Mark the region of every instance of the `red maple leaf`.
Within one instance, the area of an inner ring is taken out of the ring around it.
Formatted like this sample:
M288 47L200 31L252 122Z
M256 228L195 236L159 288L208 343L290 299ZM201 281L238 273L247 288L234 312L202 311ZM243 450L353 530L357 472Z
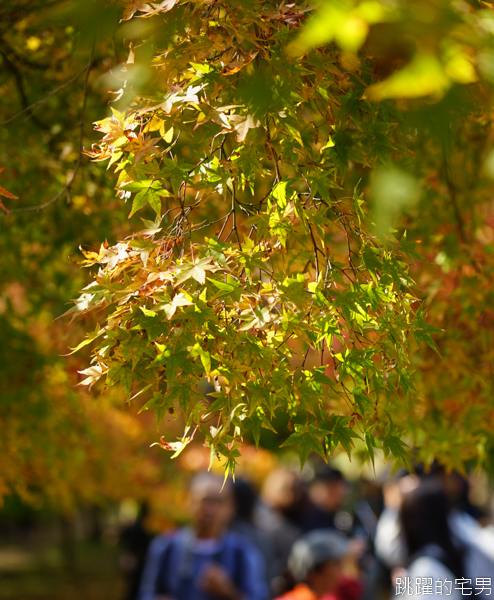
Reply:
M0 196L3 196L12 199L17 199L19 198L1 186L0 187ZM10 211L6 208L2 202L1 200L0 203L0 209L4 210L7 214L10 214ZM3 170L7 167L0 167L0 173L4 171Z

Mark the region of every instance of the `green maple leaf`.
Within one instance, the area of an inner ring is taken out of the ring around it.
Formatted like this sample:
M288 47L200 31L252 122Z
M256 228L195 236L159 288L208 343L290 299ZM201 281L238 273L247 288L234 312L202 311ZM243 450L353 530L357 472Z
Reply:
M400 242L400 247L403 252L408 256L416 259L421 261L428 262L424 257L414 250L418 243L419 242L413 241L409 241L407 238L407 232L405 232Z
M379 448L376 438L371 434L366 432L365 435L366 453L371 460L374 472L375 474L375 461L374 448Z
M164 396L161 392L155 392L150 400L142 406L138 412L138 414L142 413L144 411L157 408L158 407L162 404Z
M190 353L190 357L199 356L202 364L204 368L206 376L209 376L211 369L211 356L208 352L203 349L201 345L197 342L193 347L192 351Z
M193 393L192 389L186 384L181 383L176 385L175 385L167 392L166 397L166 401L169 402L173 400L178 400L179 405L182 412L185 418L187 419L190 411L191 400Z
M324 450L320 440L306 431L296 431L290 435L290 436L280 447L289 446L298 446L301 466L301 470L310 454L313 450L315 452L324 458Z
M422 308L417 311L414 332L414 336L418 344L419 344L423 341L430 347L439 355L439 351L432 337L433 334L441 333L443 330L433 326L426 324L426 318Z
M157 429L158 430L167 410L167 406L165 402L161 404L156 406L155 409L155 418Z
M271 431L276 434L276 431L270 422L262 412L259 411L262 409L256 409L253 413L248 419L247 423L254 438L255 443L257 448L259 447L260 437L262 429L266 429Z
M350 419L351 418L333 414L330 419L330 421L321 425L321 427L327 431L326 442L331 455L338 445L339 443L344 449L351 461L351 453L354 447L353 439L360 439L360 436L348 426Z
M137 364L142 357L147 347L148 342L145 337L140 337L139 335L136 342L132 344L132 371L134 371Z
M160 196L173 196L168 190L164 189L160 181L156 180L144 180L146 181L132 182L123 187L126 191L137 192L134 198L131 213L129 214L129 218L131 217L139 210L149 203L158 215L159 216L161 212L161 203Z
M130 365L126 365L124 369L121 370L120 380L120 384L121 384L128 398L130 398L133 381L134 377Z
M385 436L382 440L382 446L385 460L389 455L391 455L398 459L406 468L410 469L411 465L407 455L407 451L408 445L397 435L390 434Z
M129 363L125 362L113 362L109 367L107 377L107 385L111 385L115 383L120 383L122 386L127 396L130 397L130 393L134 377Z
M374 272L381 270L383 266L381 262L378 257L378 253L377 249L373 248L369 245L365 244L362 249L361 253L363 262L365 266L369 271Z

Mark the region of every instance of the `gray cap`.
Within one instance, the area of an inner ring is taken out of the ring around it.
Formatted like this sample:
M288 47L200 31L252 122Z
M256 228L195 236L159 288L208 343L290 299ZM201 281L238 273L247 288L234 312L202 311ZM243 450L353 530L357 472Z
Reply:
M327 529L318 529L310 532L304 535L295 542L292 548L289 559L288 564L290 571L297 581L305 581L312 570L329 560L336 560L340 559L347 554L348 548L348 541L343 535L333 530Z

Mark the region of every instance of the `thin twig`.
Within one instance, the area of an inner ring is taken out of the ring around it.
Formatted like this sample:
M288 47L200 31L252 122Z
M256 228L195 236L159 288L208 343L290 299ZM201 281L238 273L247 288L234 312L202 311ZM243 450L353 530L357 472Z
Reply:
M269 144L272 151L274 168L275 168L276 182L278 184L281 180L281 175L278 162L278 158L271 137L269 127L269 122L267 118L266 120L267 142Z
M443 170L449 194L455 217L457 223L460 240L464 243L467 241L462 217L457 200L456 188L450 176L448 158L445 144L443 144Z
M314 257L316 273L316 281L320 280L319 279L319 273L320 273L318 256L317 252L319 249L316 242L312 229L311 225L309 223L309 230L314 250Z
M53 204L70 191L78 171L81 165L83 148L84 128L84 122L88 91L88 81L93 61L94 49L94 41L87 66L85 68L86 73L83 91L83 100L81 112L79 146L79 155L75 167L69 180L60 192L52 199L40 205L20 208L10 210L10 213L17 213L42 210Z
M229 219L232 214L232 211L231 211L224 217L225 221L217 237L219 242L220 240L221 242L221 237L223 233L227 223Z
M232 203L231 207L233 218L232 227L236 234L238 245L242 252L242 246L238 229L237 225L236 208L236 201L235 186L232 181L231 187L230 193L231 191Z

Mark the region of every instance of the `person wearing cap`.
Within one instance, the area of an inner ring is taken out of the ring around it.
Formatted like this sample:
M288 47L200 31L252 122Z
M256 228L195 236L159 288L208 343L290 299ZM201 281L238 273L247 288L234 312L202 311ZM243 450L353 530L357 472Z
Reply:
M350 575L344 574L345 568L344 561L350 556L350 548L348 540L341 534L333 530L325 530L321 529L312 531L302 536L293 546L289 559L289 568L297 584L292 590L286 593L276 600L358 600L362 594L363 587L355 571Z

